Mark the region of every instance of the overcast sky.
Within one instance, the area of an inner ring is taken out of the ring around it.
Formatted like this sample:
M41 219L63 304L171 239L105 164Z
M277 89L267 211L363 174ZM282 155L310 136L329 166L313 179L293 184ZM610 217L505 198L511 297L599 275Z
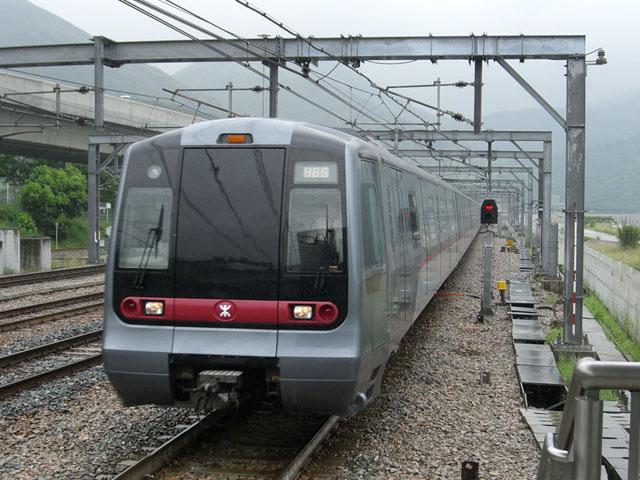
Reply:
M587 86L588 104L594 104L612 96L639 90L638 81L640 63L635 53L638 43L636 35L640 18L640 1L548 0L393 0L325 0L312 2L300 0L252 0L254 4L303 34L319 37L346 34L372 36L444 35L491 34L586 34L588 51L604 47L609 64L604 67L590 67ZM181 38L177 33L149 19L115 0L30 0L36 4L60 16L93 35L102 35L117 41ZM379 84L431 82L439 76L444 81L473 80L473 69L466 62L450 61L432 65L428 61L399 66L382 66L367 64L363 67ZM182 5L243 36L254 37L261 33L287 35L232 0L174 0ZM485 70L484 112L527 108L537 105L493 61ZM528 61L514 66L554 105L563 108L565 83L563 62ZM447 107L460 110L468 114L472 112L471 93L454 89L442 93ZM426 100L432 101L433 91L419 94ZM164 66L174 72L178 66Z

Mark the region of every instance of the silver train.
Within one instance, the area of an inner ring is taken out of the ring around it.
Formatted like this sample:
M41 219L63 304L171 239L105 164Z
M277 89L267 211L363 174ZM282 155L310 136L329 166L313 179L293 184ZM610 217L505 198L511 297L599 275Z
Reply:
M246 391L252 395L272 397L287 410L300 410L351 416L365 407L378 393L387 360L410 327L462 257L479 228L479 204L408 161L397 158L375 141L310 124L264 119L230 119L200 123L134 144L126 155L118 199L106 281L103 353L108 376L125 405L152 404L210 407Z

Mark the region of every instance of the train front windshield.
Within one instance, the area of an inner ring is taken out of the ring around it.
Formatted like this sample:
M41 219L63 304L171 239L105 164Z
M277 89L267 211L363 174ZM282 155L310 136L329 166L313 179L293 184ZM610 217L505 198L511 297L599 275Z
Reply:
M211 299L272 301L285 300L325 300L346 307L346 242L344 193L344 160L319 151L291 148L250 148L244 147L188 148L169 162L165 151L146 146L130 153L119 224L116 259L114 307L133 292L137 295L169 297L175 299ZM277 318L260 322L263 327L277 322Z

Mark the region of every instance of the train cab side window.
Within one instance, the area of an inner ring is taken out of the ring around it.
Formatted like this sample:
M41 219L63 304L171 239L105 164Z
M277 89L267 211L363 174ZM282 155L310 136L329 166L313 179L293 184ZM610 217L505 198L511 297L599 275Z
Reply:
M362 228L362 234L364 258L365 267L380 265L384 263L383 249L382 230L377 191L374 185L364 183L361 187Z
M170 229L173 198L173 190L169 188L130 188L126 195L123 221L120 233L118 268L130 268L167 269L169 262Z
M332 273L342 272L344 268L344 245L345 235L343 222L341 192L336 188L293 188L290 193L288 227L287 271L292 272L315 272L322 270Z

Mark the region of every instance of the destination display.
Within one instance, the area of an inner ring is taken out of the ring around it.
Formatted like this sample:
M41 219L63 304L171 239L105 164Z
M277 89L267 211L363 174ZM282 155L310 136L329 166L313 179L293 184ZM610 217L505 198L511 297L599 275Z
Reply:
M294 177L294 183L299 184L317 183L320 184L338 184L338 173L337 164L334 162L299 162L295 164Z

